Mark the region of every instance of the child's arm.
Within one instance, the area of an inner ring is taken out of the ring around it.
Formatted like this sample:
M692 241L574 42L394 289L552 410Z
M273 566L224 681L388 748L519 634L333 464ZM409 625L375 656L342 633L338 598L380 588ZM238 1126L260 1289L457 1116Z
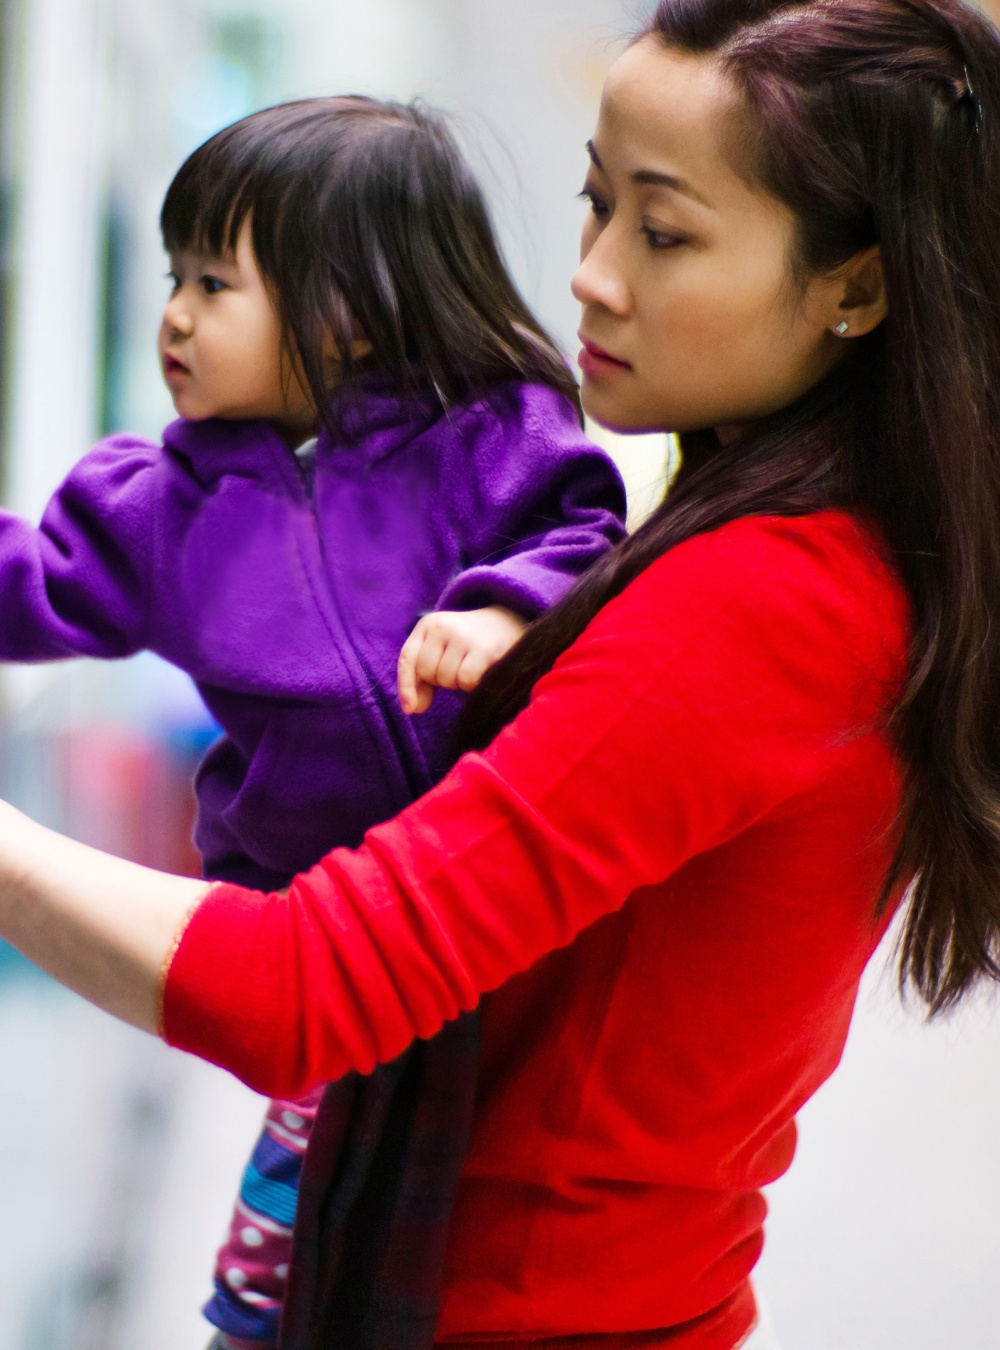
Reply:
M422 712L430 705L434 686L470 691L521 635L528 622L551 606L602 553L623 537L626 505L623 485L613 462L583 435L574 408L564 396L540 385L519 385L497 392L495 408L466 411L452 477L452 512L462 538L467 564L447 585L432 613L421 618L400 653L399 696L405 712Z
M0 660L15 662L47 661L76 656L123 657L143 648L147 637L148 580L153 544L156 446L130 438L115 437L98 445L79 462L49 502L39 526L0 509Z
M401 705L405 713L422 713L430 706L435 687L471 692L476 687L488 669L505 655L521 636L528 622L500 605L471 611L435 612L420 619L401 651L398 670L398 686Z
M625 488L611 459L584 435L571 402L550 388L534 385L515 385L496 394L496 410L468 412L452 477L453 510L465 553L465 567L448 584L434 607L436 611L472 610L501 605L529 621L550 607L595 560L625 535Z

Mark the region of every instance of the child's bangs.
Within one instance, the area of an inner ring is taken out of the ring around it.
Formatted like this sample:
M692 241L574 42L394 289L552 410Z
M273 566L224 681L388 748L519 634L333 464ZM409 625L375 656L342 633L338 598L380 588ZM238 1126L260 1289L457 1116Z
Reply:
M213 257L223 257L234 253L241 228L251 212L253 193L247 166L233 161L228 155L211 152L225 149L212 141L195 152L182 167L168 189L161 212L160 223L164 247L170 253L189 251Z

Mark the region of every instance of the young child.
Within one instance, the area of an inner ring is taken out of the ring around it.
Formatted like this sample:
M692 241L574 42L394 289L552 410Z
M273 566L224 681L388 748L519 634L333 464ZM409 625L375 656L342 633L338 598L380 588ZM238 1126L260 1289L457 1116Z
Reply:
M179 416L157 445L127 434L109 437L82 459L53 498L38 529L8 513L0 514L0 660L35 661L82 655L115 659L148 648L190 673L223 732L199 768L197 841L207 877L276 888L337 845L356 845L368 827L392 815L434 783L449 764L449 732L461 695L623 530L624 494L614 467L581 433L575 384L559 353L521 301L501 262L481 195L446 129L427 111L358 98L308 100L259 112L216 135L187 159L168 190L160 220L173 283L159 335L163 371ZM302 1103L274 1103L245 1180L208 1315L231 1344L265 1345L276 1340L301 1163L319 1093ZM354 1083L347 1115L364 1117L363 1088Z

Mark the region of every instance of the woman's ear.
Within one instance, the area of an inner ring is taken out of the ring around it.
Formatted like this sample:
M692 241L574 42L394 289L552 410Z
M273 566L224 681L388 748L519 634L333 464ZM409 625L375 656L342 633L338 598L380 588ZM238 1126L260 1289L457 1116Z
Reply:
M859 337L871 332L882 322L887 313L887 300L883 265L879 246L874 245L857 254L834 275L831 298L832 311L828 325L832 332L841 337Z

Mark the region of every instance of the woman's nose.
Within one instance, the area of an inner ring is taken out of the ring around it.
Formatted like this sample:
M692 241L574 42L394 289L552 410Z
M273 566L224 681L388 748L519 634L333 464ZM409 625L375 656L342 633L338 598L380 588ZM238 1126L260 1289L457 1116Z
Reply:
M598 305L622 318L631 310L631 294L617 260L614 240L609 230L604 230L584 253L579 266L571 282L571 290L574 297L584 307Z

